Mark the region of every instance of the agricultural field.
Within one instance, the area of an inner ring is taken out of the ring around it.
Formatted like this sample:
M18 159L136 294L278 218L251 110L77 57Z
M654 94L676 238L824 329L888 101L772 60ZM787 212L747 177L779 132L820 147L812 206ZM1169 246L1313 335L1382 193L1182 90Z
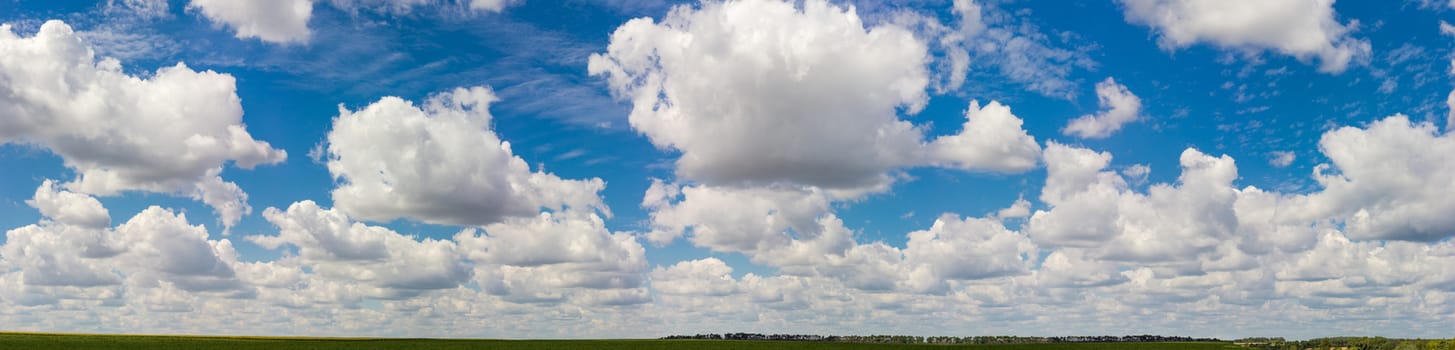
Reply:
M31 333L0 333L0 349L32 349L36 350L61 349L127 350L132 349L187 349L206 350L235 349L318 350L337 349L356 350L389 349L433 350L460 349L573 349L606 350L623 349L672 349L715 350L764 349L920 349L968 348L1006 350L1089 350L1112 349L1155 350L1215 350L1239 348L1228 343L1097 343L1026 344L1012 345L947 345L836 343L812 342L712 340L508 340L440 339L243 337L212 337L178 336L38 334Z

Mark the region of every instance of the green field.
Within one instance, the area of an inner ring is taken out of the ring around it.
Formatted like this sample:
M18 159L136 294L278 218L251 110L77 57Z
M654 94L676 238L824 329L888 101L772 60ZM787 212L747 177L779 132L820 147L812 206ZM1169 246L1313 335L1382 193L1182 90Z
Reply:
M1006 350L1057 350L1134 349L1149 350L1170 349L1208 350L1238 348L1227 343L1089 343L1067 344L985 345L925 345L747 341L680 340L486 340L418 339L308 338L160 336L38 334L26 333L0 333L0 349L284 349L337 349L358 350L381 349L647 349L685 349L720 350L743 349L929 349L966 348Z

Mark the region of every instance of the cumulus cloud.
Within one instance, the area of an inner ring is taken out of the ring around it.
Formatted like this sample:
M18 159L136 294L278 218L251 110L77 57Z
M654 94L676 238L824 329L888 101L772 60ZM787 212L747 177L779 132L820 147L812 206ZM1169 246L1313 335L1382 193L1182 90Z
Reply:
M191 0L187 6L189 10L196 10L215 23L230 27L236 32L235 36L240 39L253 38L272 43L307 43L311 35L308 23L312 15L313 0L266 0L244 1L214 0Z
M653 289L660 293L675 295L717 296L724 296L739 292L737 282L731 275L733 269L721 260L714 258L701 259L679 262L667 268L658 267L651 273Z
M943 215L929 229L907 233L908 243L903 251L905 262L914 268L925 268L938 284L944 281L981 279L1027 273L1036 258L1037 248L1025 235L1008 229L998 219L978 218L959 218L954 215Z
M661 197L649 197L644 201L651 210L651 230L646 236L651 242L661 245L672 241L690 232L689 240L696 245L717 251L744 253L758 261L778 266L793 265L809 265L825 254L840 253L854 243L850 233L835 216L829 213L830 195L812 188L738 188L701 185L683 186L656 181L649 192Z
M411 296L427 290L452 288L471 278L471 271L454 241L427 239L420 240L402 235L386 228L354 222L336 209L324 209L309 201L292 203L286 211L273 208L266 209L263 216L280 230L276 236L248 236L249 240L269 249L290 245L297 248L298 265L307 267L315 275L325 278L361 283L378 289L373 296L388 298Z
M977 101L972 101L965 114L967 120L958 134L944 136L936 139L930 145L930 157L946 166L972 170L985 170L998 172L1015 173L1029 170L1037 166L1041 147L1022 127L1023 121L1011 113L1010 108L992 100L983 109Z
M927 103L926 47L907 30L890 24L866 28L853 9L844 9L820 0L808 1L800 8L789 2L753 0L676 7L661 23L645 17L630 21L615 30L606 53L590 56L589 73L606 77L615 94L634 103L629 124L658 147L680 151L676 169L680 177L712 184L766 184L783 183L838 188L872 187L890 181L885 172L911 161L922 143L920 132L909 123L898 119L895 111L916 112Z
M1052 143L1047 146L1048 179L1041 198L1052 207L1048 210L1038 210L1029 221L1027 231L1035 242L1046 245L1091 248L1091 258L1150 263L1185 261L1186 257L1209 253L1224 239L1233 235L1238 223L1233 207L1238 192L1230 185L1237 176L1236 167L1229 156L1211 157L1193 149L1184 150L1180 159L1183 172L1176 184L1152 184L1145 194L1129 190L1123 178L1106 169L1111 155Z
M251 211L246 194L234 184L219 177L227 163L245 169L282 162L287 153L252 138L242 123L243 113L232 76L209 71L197 72L182 64L160 69L148 77L127 75L115 59L97 59L90 48L65 24L58 21L46 22L32 38L15 36L8 25L0 27L0 92L0 115L0 144L13 143L40 146L59 156L79 176L64 186L83 193L109 195L132 190L185 195L201 201L214 208L224 226L231 226Z
M516 218L485 226L482 232L467 230L454 236L470 259L476 263L476 279L487 292L521 302L559 301L570 297L587 303L608 304L638 304L651 299L637 292L642 289L648 267L644 248L631 233L609 231L600 217L579 210L562 213L543 213L534 218Z
M1122 128L1124 124L1136 121L1139 117L1142 104L1140 98L1131 93L1125 86L1117 83L1114 79L1110 77L1096 85L1096 92L1101 110L1095 114L1084 115L1071 121L1061 130L1063 134L1082 138L1099 139L1108 137Z
M1050 245L1073 246L1088 246L1097 244L1116 232L1107 219L1115 215L1115 207L1106 203L1116 203L1116 199L1128 189L1125 180L1113 172L1103 170L1110 164L1111 154L1049 142L1042 155L1047 167L1047 179L1041 190L1040 199L1043 203L1059 208L1054 211L1037 211L1031 216L1027 230L1038 243Z
M879 243L856 243L855 234L829 209L829 200L824 193L787 188L724 188L698 185L671 189L656 189L653 193L669 194L667 198L650 198L653 231L647 235L655 242L663 243L685 234L695 245L715 251L745 254L754 262L772 266L789 275L831 278L855 289L920 293L943 293L949 290L949 281L974 280L1026 273L1034 261L1036 248L1024 234L1007 229L998 218L961 218L948 214L938 218L929 229L909 233L906 249ZM1018 201L1005 211L1009 217L1022 216L1016 211L1027 211L1028 202ZM674 185L657 182L653 187L669 187Z
M932 230L916 234L915 247L902 249L881 243L861 244L831 209L833 202L888 189L898 168L936 166L968 170L1013 173L1037 167L1041 149L1008 107L993 101L984 106L972 101L961 131L926 142L922 129L898 118L899 112L914 113L926 103L926 46L904 28L890 24L866 28L852 8L846 10L824 2L741 1L678 7L659 23L649 18L634 19L616 30L606 53L591 56L589 72L606 77L615 94L632 102L631 125L659 147L679 151L674 182L655 180L641 202L650 212L650 230L643 236L661 246L682 237L710 251L743 254L756 263L774 267L787 276L830 279L851 289L941 294L950 290L947 280L975 280L1022 273L1034 247L1024 235L1006 229L995 219L942 218ZM1029 202L1007 209L1008 218L1027 215ZM984 253L955 258L945 254L983 248ZM957 263L978 264L974 268L951 266Z
M5 244L0 245L0 279L14 279L15 284L5 284L0 296L29 305L48 305L75 300L96 300L111 304L122 303L127 299L166 308L186 308L185 299L148 299L139 296L155 296L168 290L184 294L197 294L231 298L250 298L256 292L236 275L237 254L228 240L208 240L209 233L202 225L190 225L183 214L155 206L145 209L119 226L110 227L109 212L92 196L64 190L48 179L36 191L29 204L42 213L41 222L7 231Z
M326 164L330 172L340 183L332 192L335 205L352 217L376 221L388 221L403 218L429 223L463 225L481 225L499 222L506 218L534 216L543 208L607 209L597 194L606 184L600 179L568 180L540 171L532 171L524 160L514 155L509 142L502 141L491 129L490 104L498 99L488 87L458 88L434 95L420 106L396 97L385 97L357 111L350 111L342 106L327 137Z
M1351 36L1358 28L1358 22L1339 23L1331 0L1266 1L1252 0L1223 1L1219 0L1180 1L1157 0L1121 0L1127 22L1149 26L1157 33L1159 46L1170 49L1183 48L1199 43L1208 43L1221 48L1255 53L1267 50L1306 61L1316 57L1320 60L1319 71L1331 73L1343 72L1351 63L1359 64L1368 60L1371 54L1369 41Z
M109 213L95 198L59 189L53 181L45 181L27 203L41 212L44 219L41 223L10 230L0 255L9 269L18 269L22 281L29 285L52 286L79 286L84 287L119 284L121 280L104 262L104 258L110 258L124 251L124 247L108 230L110 223Z
M1315 178L1324 190L1311 195L1313 210L1342 219L1351 238L1432 241L1455 235L1455 218L1447 214L1455 211L1455 200L1446 195L1455 189L1455 138L1448 133L1441 134L1432 123L1412 123L1405 115L1395 115L1372 123L1363 128L1345 127L1325 133L1319 143L1320 150L1332 162L1315 168Z

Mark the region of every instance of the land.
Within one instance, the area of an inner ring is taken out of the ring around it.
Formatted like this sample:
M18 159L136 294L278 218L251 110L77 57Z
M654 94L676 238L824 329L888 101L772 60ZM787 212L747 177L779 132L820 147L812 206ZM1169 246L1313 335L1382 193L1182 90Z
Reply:
M1010 350L1091 350L1114 349L1151 350L1219 350L1240 348L1226 342L1083 343L968 345L896 344L844 343L787 341L715 340L497 340L471 339L334 338L284 337L232 337L141 335L98 335L31 333L0 333L0 349L95 349L99 350L162 349L277 349L281 350L300 349L317 350L336 349L359 350L382 349L507 349L588 349L592 350L637 349L700 349L705 350L772 349L942 349L950 348Z

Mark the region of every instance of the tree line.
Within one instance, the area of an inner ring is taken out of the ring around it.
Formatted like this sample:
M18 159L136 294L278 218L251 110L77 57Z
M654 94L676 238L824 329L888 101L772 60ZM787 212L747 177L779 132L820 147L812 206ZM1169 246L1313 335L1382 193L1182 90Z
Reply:
M860 336L852 335L846 336L799 334L722 333L721 334L671 335L660 339L735 340L790 341L865 343L924 344L972 344L976 345L997 344L1081 343L1100 342L1223 342L1216 338L1199 338L1175 336L1141 335L1113 336L1069 336L1047 337L1005 336L971 336L967 337L939 336L875 335Z
M1317 338L1300 341L1287 341L1282 338L1247 338L1235 340L1234 343L1245 347L1269 350L1337 349L1360 350L1455 350L1455 339L1404 339L1377 337L1332 337L1328 338Z

